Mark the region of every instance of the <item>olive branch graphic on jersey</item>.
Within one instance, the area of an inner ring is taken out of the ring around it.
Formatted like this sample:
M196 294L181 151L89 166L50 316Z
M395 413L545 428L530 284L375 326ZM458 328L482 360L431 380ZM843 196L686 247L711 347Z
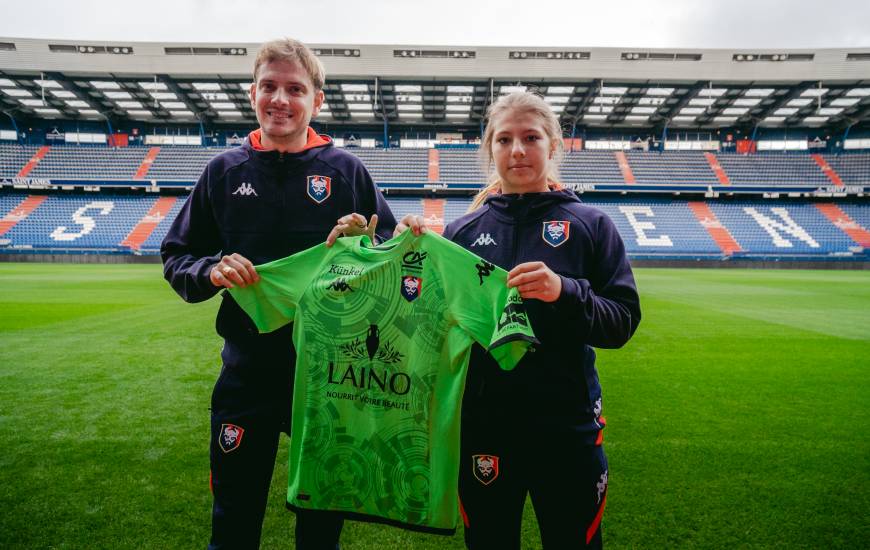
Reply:
M378 361L385 364L392 364L401 362L405 356L400 352L388 341L381 343L379 337L379 332L376 325L372 325L369 330L365 341L358 338L351 342L343 344L339 348L344 355L356 360L363 360L367 358Z

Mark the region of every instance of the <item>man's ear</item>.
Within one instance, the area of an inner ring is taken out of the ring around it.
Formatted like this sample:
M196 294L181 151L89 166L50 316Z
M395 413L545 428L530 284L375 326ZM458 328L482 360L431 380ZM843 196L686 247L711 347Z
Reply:
M322 89L315 92L314 103L314 108L312 112L312 118L315 118L319 113L325 100L325 95Z

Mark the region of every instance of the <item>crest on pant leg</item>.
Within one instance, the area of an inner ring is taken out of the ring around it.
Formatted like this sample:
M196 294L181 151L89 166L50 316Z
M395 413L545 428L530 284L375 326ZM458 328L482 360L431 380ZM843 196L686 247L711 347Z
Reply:
M473 455L473 471L475 478L483 484L488 485L494 481L499 475L499 456L480 454L482 455Z
M239 448L243 435L245 430L237 425L231 424L222 424L221 430L219 436L219 445L224 453L229 453Z

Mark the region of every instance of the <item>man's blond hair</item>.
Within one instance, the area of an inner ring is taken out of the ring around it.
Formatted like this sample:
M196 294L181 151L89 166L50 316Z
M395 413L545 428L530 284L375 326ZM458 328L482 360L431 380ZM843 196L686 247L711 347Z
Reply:
M298 62L309 75L314 86L315 90L322 90L325 82L325 71L320 61L310 49L302 43L294 39L288 38L282 38L266 42L258 50L253 71L254 82L256 83L260 66L275 61Z

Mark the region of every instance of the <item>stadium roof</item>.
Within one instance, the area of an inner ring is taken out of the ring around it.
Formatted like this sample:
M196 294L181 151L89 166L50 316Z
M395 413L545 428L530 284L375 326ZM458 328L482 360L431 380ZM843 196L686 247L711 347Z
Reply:
M360 45L312 45L327 69L326 104L318 120L325 123L355 125L370 123L452 125L478 124L495 96L517 89L532 89L542 94L567 125L595 127L646 127L705 128L770 126L839 128L870 121L870 49L773 50L675 49L461 47ZM256 121L247 97L257 44L121 43L0 38L0 109L14 116L65 119L141 120L156 123L206 122L212 124Z

